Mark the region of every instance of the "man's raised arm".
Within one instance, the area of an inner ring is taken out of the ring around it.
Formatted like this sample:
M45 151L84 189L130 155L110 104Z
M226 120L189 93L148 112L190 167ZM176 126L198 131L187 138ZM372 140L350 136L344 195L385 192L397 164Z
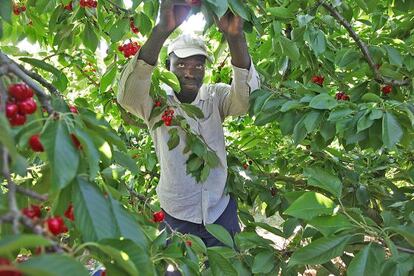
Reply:
M149 117L153 104L149 93L151 85L151 75L154 67L157 62L160 51L167 38L187 17L191 8L187 5L185 0L162 0L160 8L160 21L153 29L148 39L134 58L126 65L121 74L119 84L119 90L117 99L121 106L133 114L142 118L148 123Z

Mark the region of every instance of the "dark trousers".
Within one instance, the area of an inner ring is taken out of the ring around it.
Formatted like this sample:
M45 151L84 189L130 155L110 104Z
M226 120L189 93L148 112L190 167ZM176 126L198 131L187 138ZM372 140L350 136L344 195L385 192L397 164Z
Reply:
M224 244L219 241L207 231L204 225L181 220L174 218L164 211L165 215L165 221L174 229L181 233L186 234L192 234L197 236L201 238L207 247L218 246L224 246ZM241 231L237 215L237 205L236 201L232 198L231 198L226 208L222 214L214 223L222 226L230 233L233 238L236 233ZM177 271L173 272L167 272L166 276L167 275L182 275Z

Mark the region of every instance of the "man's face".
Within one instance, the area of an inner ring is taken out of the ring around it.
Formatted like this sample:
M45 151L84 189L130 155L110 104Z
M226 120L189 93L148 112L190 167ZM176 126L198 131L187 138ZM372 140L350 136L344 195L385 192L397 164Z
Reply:
M201 86L204 78L205 72L205 63L206 59L205 56L199 55L192 56L185 58L181 58L177 57L173 52L170 56L170 71L174 73L177 77L180 83L181 88L182 92L189 93L197 93Z

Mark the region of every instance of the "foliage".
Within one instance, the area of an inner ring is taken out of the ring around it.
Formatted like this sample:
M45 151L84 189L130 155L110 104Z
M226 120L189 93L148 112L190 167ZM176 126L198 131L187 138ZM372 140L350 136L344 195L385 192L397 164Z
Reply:
M414 149L414 110L412 77L414 70L413 2L405 0L334 0L330 1L256 0L246 2L238 0L204 0L201 9L207 19L205 35L216 60L206 81L231 82L230 57L223 38L213 24L212 16L222 16L229 9L246 19L245 30L252 58L262 78L262 89L252 92L249 116L226 120L229 172L227 189L238 201L240 218L246 228L232 240L225 230L214 224L207 229L226 246L207 248L198 237L159 230L152 213L159 210L155 194L159 170L149 134L142 121L125 112L116 102L117 80L122 69L129 59L117 48L127 41L144 43L156 21L159 5L157 1L132 0L132 7L126 8L121 0L99 0L96 8L81 7L79 1L57 0L31 0L14 3L27 9L14 14L12 0L2 0L0 4L0 51L29 70L24 72L5 59L0 59L1 95L0 131L2 178L0 255L11 261L27 256L30 260L5 266L14 267L28 275L88 274L85 265L95 260L103 264L110 275L163 275L167 264L174 264L186 275L252 275L296 275L311 267L322 274L375 275L412 275L414 268L414 170L412 153ZM4 114L5 89L8 85L22 80L35 89L39 109L23 126L11 127ZM188 164L191 175L202 179L215 164L215 156L198 137L189 132L186 141L192 154ZM159 68L154 75L152 97L165 103L160 85L176 86L177 82L168 71ZM55 237L47 229L44 222L53 216L62 216L69 231ZM32 55L14 45L25 38L41 47L41 52ZM28 149L28 139L37 132L46 152L36 153ZM42 205L41 218L28 218L17 212L32 205ZM263 212L267 217L282 216L283 225L273 225L257 220L256 212ZM259 235L257 230L265 230L287 240L282 246ZM170 131L169 147L173 148L180 142L177 133ZM172 124L186 128L185 119L174 117ZM168 106L154 106L153 113L160 115ZM73 205L74 222L66 215L69 204ZM109 45L102 58L96 51L104 44ZM187 116L198 116L198 111L186 106ZM208 258L210 267L201 273ZM161 120L157 127L166 127ZM140 30L137 35L131 25ZM160 56L163 63L165 49ZM77 113L70 109L75 104Z

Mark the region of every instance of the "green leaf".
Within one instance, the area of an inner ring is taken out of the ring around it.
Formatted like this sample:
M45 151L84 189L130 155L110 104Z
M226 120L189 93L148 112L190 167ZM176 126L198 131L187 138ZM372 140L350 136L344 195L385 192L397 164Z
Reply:
M152 29L152 23L150 19L144 12L140 12L138 21L134 21L138 24L135 25L139 28L139 31L144 35L146 35L150 33Z
M283 7L271 7L266 10L271 14L271 15L277 18L284 19L294 19L295 16L294 12L287 8Z
M87 21L85 25L85 28L83 34L83 44L93 52L95 52L97 48L99 42L98 37L93 27L89 21Z
M253 248L262 247L266 248L270 247L273 242L273 241L264 238L260 236L255 232L240 232L235 235L235 242L236 244L238 249L243 250L248 250Z
M128 155L123 152L118 151L114 151L113 154L113 156L116 162L117 163L131 171L134 174L139 174L140 172L137 165L135 160L133 159Z
M286 112L301 106L303 105L298 101L296 100L291 100L286 102L281 106L280 111L282 112Z
M236 14L243 18L244 20L249 21L250 21L250 15L245 5L242 1L243 0L228 0L229 2L230 9Z
M94 247L98 249L108 256L110 257L110 262L114 264L116 267L121 269L122 271L122 275L128 275L132 276L139 275L137 269L128 254L121 249L120 249L113 247L111 241L113 240L103 240L102 243L98 244L99 243L93 243L89 242L88 245L90 247ZM105 244L110 243L111 245L107 245Z
M335 63L340 67L345 67L349 65L354 62L358 61L360 58L360 53L355 50L351 49L347 49L342 56L338 54L336 57Z
M310 29L312 30L306 30L304 34L304 38L309 44L311 48L317 56L325 52L326 48L326 43L325 34L320 30Z
M21 61L28 63L40 69L44 70L53 74L55 78L53 82L53 83L56 87L58 90L62 91L66 90L67 85L69 81L64 73L52 65L49 64L41 60L32 58L20 58Z
M59 190L65 187L75 178L79 164L79 151L74 146L67 127L65 121L61 120L50 120L41 136L40 139L43 145L49 160L52 171L52 184L54 189Z
M84 178L79 176L73 186L73 196L72 194L73 201L75 220L76 226L82 234L82 237L85 242L92 241L98 241L105 238L112 238L116 236L116 228L110 207L108 202L94 185L89 182Z
M177 93L181 91L181 89L179 81L176 75L170 71L166 70L162 70L160 76L159 74L159 79L166 84L172 88Z
M154 270L154 265L149 256L145 248L134 243L135 240L120 238L122 239L110 239L101 241L99 245L107 245L116 249L119 250L124 259L126 255L130 261L134 264L135 268L139 269L138 274L133 275L154 275L156 274ZM136 273L136 269L130 268L131 263L127 261L123 267L124 270L129 271ZM124 262L124 260L121 261Z
M355 255L348 267L347 271L347 275L374 276L378 275L378 268L381 267L385 259L385 253L382 247L375 243L371 243L364 247L359 253Z
M252 273L256 274L257 273L269 273L274 268L275 262L276 257L274 252L269 250L264 250L260 252L254 257L254 259L252 267Z
M341 236L325 237L319 239L312 242L306 246L301 248L294 252L289 261L288 267L289 266L311 264L322 264L338 256L342 255L345 247L347 243L351 237L350 235Z
M24 272L24 275L31 276L31 275L36 276L42 275L43 276L65 276L70 275L85 276L89 275L88 271L85 266L78 261L73 258L66 255L54 254L43 254L39 256L32 256L27 260L17 265L17 268L23 272Z
M1 6L0 13L0 17L4 19L6 21L11 24L12 23L11 19L12 13L12 9L13 1L11 0L0 0L0 8Z
M0 113L0 134L1 132L0 139L0 143L6 147L9 154L13 161L14 163L16 159L18 154L15 143L12 131L10 127L10 125L8 121L4 115L6 115L4 113Z
M51 241L41 236L33 234L19 234L15 235L2 235L0 242L0 255L5 255L9 254L14 251L19 250L23 248L33 248L39 246L49 246L53 243Z
M116 21L109 31L109 35L113 43L118 41L121 40L124 35L128 30L130 26L130 22L128 18L121 18L120 20Z
M392 148L400 141L403 135L403 130L399 123L393 114L389 112L385 112L383 117L382 124L382 139L386 147L391 149Z
M414 246L414 227L410 226L406 226L401 225L394 227L390 227L390 231L391 230L399 234L406 239L411 246Z
M204 115L202 111L196 106L189 104L185 103L181 103L180 106L186 113L189 117L196 119L196 118L200 119L204 118Z
M229 276L237 276L237 272L229 260L228 260L222 255L216 251L211 249L207 249L207 254L211 268L212 275L215 276L220 276L224 275Z
M370 127L374 124L375 121L370 117L370 111L368 111L360 118L359 119L357 123L357 133L358 133Z
M102 77L100 82L100 86L99 89L101 93L105 92L107 89L113 82L116 76L117 71L117 67L116 64L111 64L108 68L107 70Z
M227 12L229 5L227 0L205 0L206 3L210 6L214 13L218 18L220 18Z
M361 97L362 102L363 101L368 102L380 102L382 101L381 97L373 93L367 93L365 94Z
M287 210L285 210L284 214L303 219L307 220L311 220L313 218L317 216L324 215L332 215L334 208L334 202L330 199L323 195L315 192L306 192L292 203Z
M191 234L187 234L189 238L192 242L192 246L191 246L194 251L198 253L207 253L207 248L203 241L200 237Z
M348 218L341 214L337 214L339 215L331 216L324 216L316 217L309 221L309 225L311 225L317 229L319 231L325 236L329 236L337 232L345 229L354 228L354 225L350 222Z
M342 197L341 196L342 190L342 184L340 180L337 176L326 170L322 168L318 167L312 167L310 168L306 168L304 169L304 173L308 178L308 184L314 186L319 187L329 192L338 198Z
M300 53L296 43L289 39L283 36L281 36L279 41L282 49L282 53L289 57L290 59L294 61L298 61L300 57Z
M316 96L312 99L309 105L311 108L323 110L327 109L330 110L337 106L338 104L337 100L333 97L325 93L324 93Z
M339 109L331 111L331 112L328 118L328 121L336 121L340 119L342 119L349 116L350 115L354 113L354 110L347 108L343 109Z
M117 228L118 236L129 239L134 242L138 245L143 248L147 248L148 242L144 233L141 227L129 212L121 205L119 201L115 200L112 196L109 195L109 201L113 216L116 227Z
M234 247L233 240L231 236L227 230L222 226L217 224L209 224L205 225L205 227L210 234L211 234L221 242L226 245L232 248Z
M82 150L85 152L87 161L89 166L89 179L92 180L96 177L100 169L99 167L100 157L99 152L90 136L89 137L88 133L83 131L83 130L76 128L74 132L74 134L78 139L81 143L82 147Z
M318 111L314 110L312 110L305 115L303 122L307 131L307 133L311 133L318 125L320 122L322 118L322 113Z
M395 65L399 67L401 67L403 63L402 57L401 56L399 52L394 48L391 46L387 45L383 47L385 47L387 51L390 64Z
M178 130L177 128L173 128L168 131L168 132L170 136L168 141L167 143L169 150L171 150L178 146L179 142L180 142L180 138L178 134Z
M204 155L204 159L208 166L212 168L217 167L215 166L219 165L220 161L218 157L215 152L208 150L205 156Z

